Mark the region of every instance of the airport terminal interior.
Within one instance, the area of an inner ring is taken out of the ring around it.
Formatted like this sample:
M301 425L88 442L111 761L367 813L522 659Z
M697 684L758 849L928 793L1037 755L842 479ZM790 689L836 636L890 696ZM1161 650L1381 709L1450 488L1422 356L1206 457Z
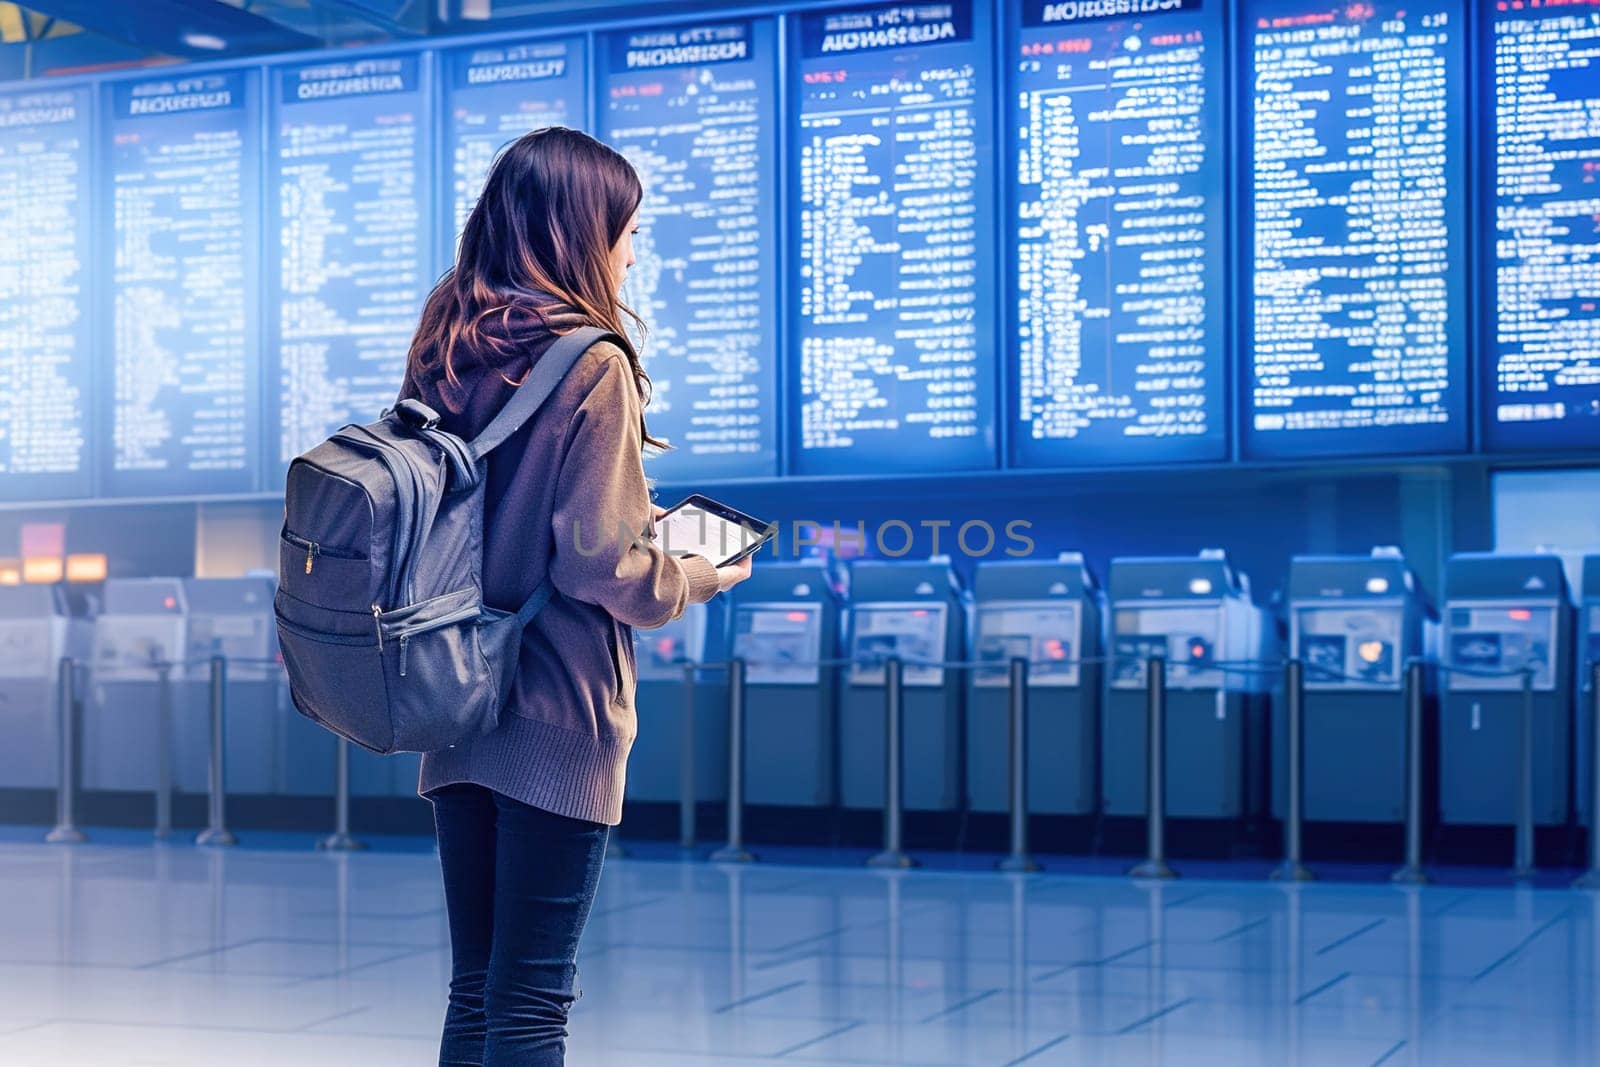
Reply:
M295 662L330 644L395 699L421 627L384 642L408 581L387 587L358 631L320 638L304 620L339 575L365 574L390 543L332 543L285 504L306 454L352 423L423 438L432 428L394 408L418 320L503 145L541 126L576 127L617 148L645 189L623 298L647 328L631 338L652 381L645 472L662 507L699 493L756 518L767 534L747 580L655 629L620 630L612 683L638 692L624 803L581 949L567 1060L576 1067L736 1065L1600 1065L1600 88L1600 0L637 0L29 0L0 8L0 1065L435 1064L451 966L443 884L416 752L380 755L315 721ZM409 451L376 449L396 481L427 482ZM464 627L511 610L464 588ZM418 564L396 533L391 562L403 578Z

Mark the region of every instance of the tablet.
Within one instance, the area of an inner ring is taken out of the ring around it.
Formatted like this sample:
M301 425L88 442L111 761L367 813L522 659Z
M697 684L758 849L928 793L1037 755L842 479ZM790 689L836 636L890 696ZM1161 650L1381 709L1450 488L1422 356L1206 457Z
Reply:
M694 494L669 509L655 524L655 538L664 551L675 556L698 555L710 560L718 567L731 565L752 554L775 535L775 526L699 494Z

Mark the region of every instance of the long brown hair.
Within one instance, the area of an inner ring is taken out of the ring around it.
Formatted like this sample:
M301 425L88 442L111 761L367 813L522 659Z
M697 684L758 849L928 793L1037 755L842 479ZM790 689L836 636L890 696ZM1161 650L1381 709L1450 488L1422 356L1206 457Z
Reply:
M609 255L643 199L642 187L635 169L621 154L589 135L563 127L548 127L525 134L498 153L459 240L455 262L430 292L408 354L408 370L416 380L441 367L447 381L458 383L458 359L493 367L508 384L520 385L500 368L518 355L523 337L550 329L549 313L567 309L627 340L629 323L642 335L644 324L613 289ZM652 386L632 343L623 345L643 403L648 404ZM648 445L666 447L647 432L641 419L641 432Z

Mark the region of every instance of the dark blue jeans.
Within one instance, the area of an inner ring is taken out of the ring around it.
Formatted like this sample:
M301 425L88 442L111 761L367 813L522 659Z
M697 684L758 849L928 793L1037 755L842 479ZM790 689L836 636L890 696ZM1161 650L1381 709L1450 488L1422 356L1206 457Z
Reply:
M557 1067L564 1063L567 1015L577 995L576 951L595 896L609 833L608 826L568 818L532 807L480 786L458 783L431 792L444 879L453 957L452 977L440 1053L440 1067Z

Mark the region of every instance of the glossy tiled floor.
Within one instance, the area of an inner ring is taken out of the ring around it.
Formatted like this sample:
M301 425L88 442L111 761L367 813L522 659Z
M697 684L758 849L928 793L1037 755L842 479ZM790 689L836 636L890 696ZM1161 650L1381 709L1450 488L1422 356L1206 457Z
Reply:
M609 864L581 961L586 993L574 1014L570 1064L639 1067L763 1064L1214 1064L1218 1065L1597 1064L1600 1045L1600 898L1568 891L1317 885L1293 889L1262 883L1186 881L1152 888L1113 878L880 872L762 865L744 869L633 860ZM0 844L0 1065L429 1065L448 971L441 894L432 854L387 852L335 857L301 852L98 846L72 849Z

